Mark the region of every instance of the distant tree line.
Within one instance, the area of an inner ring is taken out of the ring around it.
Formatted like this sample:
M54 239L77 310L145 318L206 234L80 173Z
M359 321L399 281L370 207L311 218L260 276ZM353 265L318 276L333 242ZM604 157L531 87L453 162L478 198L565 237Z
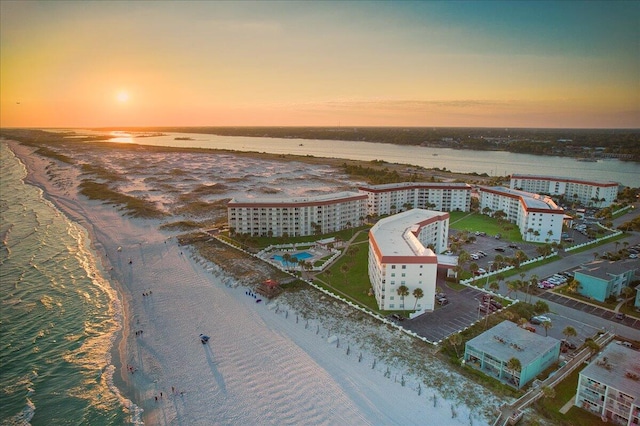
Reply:
M118 130L180 132L183 133L204 133L228 136L242 136L305 139L361 141L407 145L426 146L476 150L494 150L541 155L553 155L579 157L596 155L615 156L628 161L640 161L640 132L636 129L520 129L476 128L364 127L174 127L164 128L134 128L128 129L118 128Z

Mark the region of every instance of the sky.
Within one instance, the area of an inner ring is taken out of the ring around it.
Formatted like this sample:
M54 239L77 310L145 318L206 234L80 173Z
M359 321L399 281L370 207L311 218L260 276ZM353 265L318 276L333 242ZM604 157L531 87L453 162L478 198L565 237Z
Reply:
M209 126L327 126L640 128L640 1L523 1L315 2L115 1L1 1L0 6L0 127Z

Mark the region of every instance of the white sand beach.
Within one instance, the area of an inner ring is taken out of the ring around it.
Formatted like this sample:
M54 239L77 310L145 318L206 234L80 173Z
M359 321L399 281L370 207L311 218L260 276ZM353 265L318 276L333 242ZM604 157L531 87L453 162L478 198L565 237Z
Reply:
M112 206L88 200L78 194L79 171L70 166L51 166L51 160L34 155L31 148L11 142L10 147L27 166L30 181L44 189L47 197L70 217L88 229L107 276L121 296L124 312L122 339L114 350L117 359L114 381L122 387L123 393L142 409L141 419L147 425L266 425L283 424L414 425L487 424L491 419L483 417L501 402L483 388L447 371L444 363L432 361L425 353L425 363L433 363L433 375L446 377L453 382L445 396L439 390L427 387L401 359L384 360L372 349L374 343L357 338L358 325L336 328L330 318L303 318L288 297L258 303L248 290L221 273L216 265L202 260L194 253L177 243L175 234L159 231L160 220L130 219ZM317 172L320 184L309 184L309 191L325 191L332 185L321 168L309 169L296 165L299 169L281 171L281 181ZM189 157L177 157L165 169L193 170ZM410 339L380 325L379 338L405 340ZM143 187L134 189L162 199L163 195ZM473 395L484 402L474 401L468 407L463 395ZM201 344L200 333L210 336L208 344ZM335 310L343 310L342 305L328 301ZM237 186L228 193L243 190ZM246 185L256 188L254 181Z

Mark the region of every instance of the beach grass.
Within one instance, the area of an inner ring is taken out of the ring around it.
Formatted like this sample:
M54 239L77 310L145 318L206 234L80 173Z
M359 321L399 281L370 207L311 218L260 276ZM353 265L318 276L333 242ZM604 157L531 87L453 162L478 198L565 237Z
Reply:
M96 182L92 180L84 180L79 184L80 193L88 198L92 200L100 200L107 204L112 204L121 206L125 210L127 215L134 217L156 219L167 216L152 203L146 200L120 193L111 189L108 184Z

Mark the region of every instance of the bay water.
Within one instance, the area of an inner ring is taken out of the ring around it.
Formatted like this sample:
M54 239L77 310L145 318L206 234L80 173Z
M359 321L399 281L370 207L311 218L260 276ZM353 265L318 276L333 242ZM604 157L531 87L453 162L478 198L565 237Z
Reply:
M70 220L45 198L39 188L25 183L26 169L5 143L0 142L0 388L0 425L116 425L137 423L135 406L122 396L112 381L114 368L111 357L114 343L121 326L122 314L117 294L104 277L91 246L86 230Z
M131 132L103 132L75 129L67 129L82 134L111 134L111 142L132 143L145 145L233 150L238 151L261 152L274 154L308 156L366 161L382 160L387 162L431 168L437 168L460 173L485 173L490 176L506 176L515 173L563 177L590 180L598 182L617 182L625 186L636 187L640 186L640 163L605 158L592 162L584 162L572 157L544 156L498 151L480 151L375 143L360 141L317 140L259 137L221 136L206 134L184 133L147 134Z

